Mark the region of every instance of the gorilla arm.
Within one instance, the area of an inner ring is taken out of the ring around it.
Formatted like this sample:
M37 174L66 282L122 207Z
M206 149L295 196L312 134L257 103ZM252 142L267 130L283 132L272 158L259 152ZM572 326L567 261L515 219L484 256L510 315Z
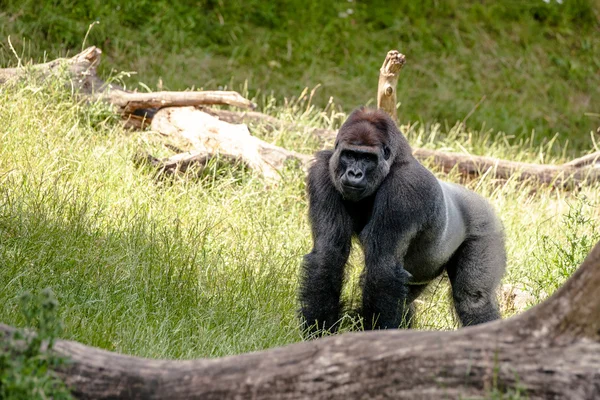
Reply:
M364 319L365 329L382 328L396 328L401 324L405 314L405 304L408 292L408 284L413 277L404 267L403 258L407 251L421 224L419 217L423 217L421 212L412 212L411 208L406 208L402 201L403 195L398 194L404 190L404 196L410 189L401 187L401 183L390 174L378 190L375 200L373 216L359 237L363 246L365 257L365 272L363 278L363 297L362 314ZM401 190L391 190L393 188Z
M340 301L345 266L351 250L352 222L343 205L341 196L336 190L330 180L328 165L332 152L324 151L317 154L316 163L310 168L308 180L309 210L309 217L312 229L313 243L313 249L309 254L305 255L302 267L302 281L300 289L301 312L304 322L304 329L309 328L310 333L322 329L336 331L341 308Z

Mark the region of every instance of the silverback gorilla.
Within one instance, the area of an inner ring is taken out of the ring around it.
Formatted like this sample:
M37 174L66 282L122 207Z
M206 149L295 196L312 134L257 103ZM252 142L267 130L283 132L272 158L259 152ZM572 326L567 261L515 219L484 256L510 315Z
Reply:
M392 328L410 324L411 304L430 282L446 270L450 279L455 309L463 326L478 324L500 318L495 293L505 269L506 259L502 224L486 200L462 186L440 181L413 157L410 145L391 119L382 111L362 108L353 112L339 130L333 150L319 151L308 175L309 218L312 226L313 250L304 257L300 293L301 316L308 333L324 329L335 332L341 311L340 295L344 278L344 268L350 253L352 236L356 235L364 251L365 265L361 280L362 290L362 306L360 311L365 329Z

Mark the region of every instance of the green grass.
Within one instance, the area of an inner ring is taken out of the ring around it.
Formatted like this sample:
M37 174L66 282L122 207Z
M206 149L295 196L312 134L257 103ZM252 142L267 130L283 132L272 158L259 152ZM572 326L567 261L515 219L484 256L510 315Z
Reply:
M133 159L139 151L165 152L152 132L124 132L111 110L101 103L89 105L74 102L59 80L42 84L32 78L13 86L0 88L0 300L0 322L21 327L27 323L18 310L19 296L26 291L37 292L48 287L56 293L60 305L58 313L64 322L63 337L110 350L143 356L182 358L224 356L302 341L296 314L298 274L302 256L311 249L303 172L290 165L280 185L269 184L243 167L213 162L204 172L158 181L149 169L135 166ZM598 230L600 203L600 185L586 186L575 192L528 186L513 179L500 183L485 175L465 184L491 200L506 226L509 266L505 281L532 294L534 303L544 299L566 280L600 236ZM510 144L481 132L468 132L457 126L448 130L436 125L414 125L405 129L412 144L433 148L456 149L528 161L564 161L553 142L540 147L528 143ZM327 112L310 105L307 96L280 105L274 98L263 105L271 114L302 127L295 132L267 131L255 126L253 132L267 140L309 153L321 148L316 140L308 140L302 126L335 126L344 117L332 108ZM419 303L417 327L425 329L453 329L457 324L450 311L447 281L442 278ZM344 297L351 304L358 302L358 277L362 264L359 250L352 255ZM503 303L506 317L514 313L509 304ZM442 178L458 182L458 175L438 175Z
M143 88L138 81L152 88L162 87L179 90L193 87L211 89L226 87L238 89L247 83L251 95L267 100L273 93L279 101L299 95L304 88L321 85L314 98L314 103L323 108L332 96L343 112L375 100L378 71L388 50L394 48L406 54L408 61L399 81L401 121L439 122L450 127L462 120L474 131L493 131L492 135L514 143L529 138L534 130L537 143L558 136L571 154L591 148L590 133L600 127L600 0L566 0L562 2L534 0L481 1L437 0L386 2L291 0L273 2L204 0L192 3L183 1L145 0L129 3L113 0L39 2L32 0L2 0L0 4L0 66L15 65L16 61L6 39L9 35L17 52L24 60L49 58L78 52L90 24L99 21L91 30L86 43L100 46L106 55L100 69L105 77L117 71L134 71L138 74L125 81L131 86Z

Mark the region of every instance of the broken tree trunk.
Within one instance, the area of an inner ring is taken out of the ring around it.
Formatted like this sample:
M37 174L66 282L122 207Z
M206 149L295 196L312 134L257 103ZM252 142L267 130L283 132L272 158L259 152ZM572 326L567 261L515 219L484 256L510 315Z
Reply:
M380 70L377 98L377 107L386 111L397 124L398 121L396 107L396 91L399 73L406 61L405 56L396 50L390 50L387 54L383 64Z
M60 340L55 343L53 351L72 360L59 373L77 396L84 399L212 399L235 398L272 399L355 399L404 398L409 399L488 398L493 393L517 393L530 399L592 399L600 397L600 290L600 243L599 242L572 277L547 301L516 317L449 332L397 330L349 333L258 352L215 359L203 359L184 361L146 359L113 353L73 342ZM0 324L0 330L8 341L14 329Z

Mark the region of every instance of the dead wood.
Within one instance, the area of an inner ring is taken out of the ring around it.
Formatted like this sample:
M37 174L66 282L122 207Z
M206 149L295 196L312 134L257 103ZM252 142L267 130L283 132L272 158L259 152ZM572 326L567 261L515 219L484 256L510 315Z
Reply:
M255 104L246 99L237 92L229 91L169 92L168 91L145 93L129 92L116 89L112 89L101 93L98 97L118 107L119 111L126 115L141 109L181 106L220 105L228 105L243 108L254 108Z
M102 51L95 46L91 46L71 58L60 58L47 63L24 67L0 69L0 84L23 77L28 70L32 70L43 75L55 75L65 71L70 75L73 86L80 93L94 100L103 100L115 105L126 118L137 110L174 106L219 105L228 105L243 108L255 108L256 105L236 92L230 91L171 92L167 91L145 93L131 92L118 85L105 82L97 76L96 69L100 62Z
M269 180L278 181L287 161L294 160L306 169L312 157L284 149L261 140L251 135L246 125L242 124L230 124L193 107L170 107L159 110L152 120L151 129L163 135L185 143L192 150L187 153L179 154L163 161L162 168L171 169L169 166L188 164L196 159L202 159L202 155L210 156L218 154L230 159L242 161L250 168L256 171Z
M423 161L428 160L445 172L449 172L455 169L463 176L480 176L484 174L488 174L497 179L507 180L511 178L521 181L530 181L534 183L566 188L571 188L580 185L600 181L600 151L560 165L548 165L517 162L488 157L443 152L425 149L414 149L413 154L416 158Z
M506 180L512 177L522 181L532 181L536 183L561 187L575 186L600 180L600 164L598 160L600 152L583 157L562 165L542 165L516 162L487 157L467 155L415 148L412 153L418 160L432 162L447 173L455 169L463 176L479 176L485 174L491 174L494 178ZM406 60L404 55L395 50L389 50L380 71L378 86L377 102L378 108L385 110L397 123L396 100L396 87L400 72Z
M221 399L225 398L280 399L364 399L397 398L414 399L489 398L491 392L517 393L530 399L592 399L600 397L600 290L600 242L569 280L547 301L514 318L448 332L396 330L350 333L258 352L215 359L202 359L185 361L145 359L109 352L70 341L57 340L54 348L58 355L68 357L71 361L58 372L78 398L86 399ZM0 324L0 336L9 341L14 329Z
M564 188L572 188L582 184L600 181L600 152L596 152L559 165L525 163L474 155L444 152L440 151L420 148L415 148L412 153L419 161L431 163L439 167L443 172L448 173L454 170L466 177L474 177L487 174L496 179L504 180L513 179ZM305 129L296 125L285 123L270 116L256 112L238 112L226 110L218 110L206 109L207 112L231 123L250 123L271 128L268 129L285 129L292 130ZM318 137L325 143L332 143L335 139L337 132L333 130L308 128L308 132Z
M303 126L298 124L285 122L266 114L254 111L235 111L205 107L200 107L203 111L218 118L223 121L236 124L244 123L259 126L270 132L277 130L296 131L303 131L318 138L324 143L333 143L337 132L329 129Z
M377 107L386 111L397 124L398 121L396 107L396 91L399 74L406 61L405 56L396 50L390 50L387 54L383 64L380 70L377 98Z
M254 104L235 92L168 92L140 93L130 92L115 84L105 82L97 76L96 69L100 61L101 50L93 46L70 58L65 58L25 67L0 69L0 84L21 78L29 69L44 75L56 75L66 70L70 75L72 84L78 93L93 99L101 99L114 104L123 115L129 126L140 128L148 125L159 108L174 106L198 106L210 104L229 105L242 108L254 108ZM600 180L600 151L560 165L545 165L515 162L493 158L415 148L414 155L417 159L438 165L445 173L456 169L462 176L473 176L487 174L497 179L506 180L510 178L561 187L571 187ZM253 141L254 152L237 150L229 154L226 149L229 144L219 150L236 160L254 153L253 159L243 161L269 178L279 176L278 170L286 159L297 159L304 167L310 158L272 145ZM378 106L396 118L396 86L400 71L405 62L405 56L392 49L387 55L380 71L378 90ZM267 115L251 111L239 113L230 110L203 109L224 121L235 123L259 123L271 129L299 130L299 125L285 123ZM337 132L325 129L310 128L309 132L327 142L334 141ZM175 157L180 166L196 160L201 149L190 149L191 153ZM173 161L165 160L166 165L171 165ZM211 140L218 140L213 136Z
M100 61L101 50L94 46L91 46L71 58L60 58L46 63L30 65L14 68L8 68L0 69L0 84L4 84L22 78L30 71L45 76L56 76L66 72L71 76L71 81L74 88L88 94L98 91L103 91L108 85L96 75L96 69Z

